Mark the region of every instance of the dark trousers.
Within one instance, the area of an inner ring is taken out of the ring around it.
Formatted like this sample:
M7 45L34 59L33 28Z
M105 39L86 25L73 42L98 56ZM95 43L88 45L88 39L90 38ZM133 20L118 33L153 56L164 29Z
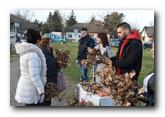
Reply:
M25 106L42 106L42 104L41 103L33 104L35 103L31 104L25 104Z
M48 100L44 100L44 102L43 103L31 104L25 104L25 106L51 106L51 100L46 101Z
M44 103L43 101L42 106L51 106L51 100L44 100Z

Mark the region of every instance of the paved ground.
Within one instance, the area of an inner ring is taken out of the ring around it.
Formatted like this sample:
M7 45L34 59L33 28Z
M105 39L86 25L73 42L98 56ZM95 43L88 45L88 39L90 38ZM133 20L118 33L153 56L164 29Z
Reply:
M13 106L25 106L22 104L18 104L14 98L17 85L17 83L19 79L20 74L19 61L19 56L17 55L11 55L10 60L10 105ZM67 89L66 89L62 92L60 93L59 98L59 99L54 98L53 100L52 98L52 102L51 106L68 106L68 101L74 97L75 95L75 86L73 82L69 81L69 78L65 76L65 77L67 84Z
M15 55L12 55L10 61L10 105L13 106L23 106L23 104L18 104L14 98L16 90L18 80L19 80L20 73L19 64L19 57Z

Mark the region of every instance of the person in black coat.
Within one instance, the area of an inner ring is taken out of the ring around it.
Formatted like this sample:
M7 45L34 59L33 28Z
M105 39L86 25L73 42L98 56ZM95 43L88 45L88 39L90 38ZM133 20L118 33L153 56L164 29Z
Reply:
M46 45L44 46L40 46L45 56L47 65L47 82L52 82L56 84L57 84L57 77L58 67L56 59L53 53L53 48L50 46Z
M53 53L53 48L50 46L51 40L49 37L42 37L42 38L40 42L40 47L43 52L44 56L45 55L47 67L47 79L46 88L49 84L53 84L53 86L56 86L57 84L57 82L58 68L59 70L58 66L57 61ZM45 98L47 98L47 100L45 99L43 103L43 106L50 106L51 104L51 99L49 94L45 95Z
M144 92L145 96L144 94L145 98L146 96L147 106L154 106L155 104L155 84L156 80L154 71L154 69L151 73L146 76L143 82L144 91L145 93ZM154 41L152 45L152 51L151 49L153 56L153 60L154 58Z
M94 39L90 37L87 31L88 31L87 28L82 28L81 33L81 37L79 41L78 53L77 56L76 63L80 65L80 69L82 77L82 81L88 81L88 77L87 75L88 69L84 67L82 63L81 62L82 60L87 58L86 56L88 51L87 50L88 47L93 48L94 48L95 44L95 43Z
M144 95L146 98L147 106L154 106L155 102L155 93L154 95L155 91L155 75L153 71L152 74L151 72L148 76L147 74L147 78L146 76L143 83L144 91Z
M116 70L116 75L120 75L128 72L128 73L134 70L136 73L137 74L133 77L133 81L134 80L138 81L138 79L140 72L142 64L142 56L143 54L142 43L140 39L140 35L138 31L132 31L130 25L128 23L124 22L117 26L117 33L120 39L121 39L118 50L116 54L116 56L111 58L112 62L112 65L115 66Z

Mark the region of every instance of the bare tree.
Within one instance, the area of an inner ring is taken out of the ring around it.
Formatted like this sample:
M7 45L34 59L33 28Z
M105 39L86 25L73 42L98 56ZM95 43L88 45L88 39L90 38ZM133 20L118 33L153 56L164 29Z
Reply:
M139 30L137 21L136 23L131 23L130 26L131 24L131 29L134 30Z
M149 25L149 26L154 27L154 22L150 22Z
M23 9L19 10L16 10L13 14L18 17L22 18L28 21L30 21L34 18L34 14L28 9L22 10Z

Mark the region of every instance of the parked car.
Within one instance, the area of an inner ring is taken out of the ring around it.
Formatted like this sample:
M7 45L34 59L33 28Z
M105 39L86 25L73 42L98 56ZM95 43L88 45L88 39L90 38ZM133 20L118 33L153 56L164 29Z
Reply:
M144 41L143 46L144 49L151 48L152 48L152 42L150 41L146 42L145 43Z
M11 48L14 47L15 44L17 43L26 42L26 41L23 35L18 33L12 32L10 32L10 46Z
M52 43L60 43L58 42L62 43L65 43L66 41L67 40L59 36L52 33L47 33L42 36L44 37L49 37L52 41Z
M120 40L118 39L110 39L110 45L113 47L118 47L120 42Z
M14 46L16 42L16 34L14 32L10 32L10 47L14 47Z

